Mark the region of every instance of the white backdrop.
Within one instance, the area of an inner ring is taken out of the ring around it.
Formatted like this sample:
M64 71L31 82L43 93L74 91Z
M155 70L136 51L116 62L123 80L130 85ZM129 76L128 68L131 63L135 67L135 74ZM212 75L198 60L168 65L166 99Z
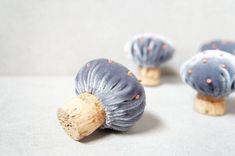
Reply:
M174 57L167 65L177 71L181 63L193 55L197 50L199 45L203 42L213 38L235 39L235 0L124 0L113 1L109 0L17 0L0 0L0 74L17 75L58 75L75 74L79 67L87 61L94 58L103 57L111 58L130 67L133 63L126 58L123 47L126 41L133 35L140 32L155 32L163 35L172 40L176 47L176 52Z

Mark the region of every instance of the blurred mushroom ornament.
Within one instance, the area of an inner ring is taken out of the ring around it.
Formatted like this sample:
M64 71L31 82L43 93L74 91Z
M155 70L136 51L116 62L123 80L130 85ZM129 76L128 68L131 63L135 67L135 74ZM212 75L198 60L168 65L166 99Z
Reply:
M235 55L235 42L230 41L226 40L212 40L212 41L205 43L201 46L200 51L202 52L208 50L219 50L230 53L231 54Z
M175 50L171 42L167 40L163 37L152 34L140 34L135 36L126 44L125 49L129 54L134 62L134 63L138 65L139 74L141 82L143 85L152 86L159 85L160 81L160 66L167 61L172 57Z
M235 90L235 57L229 53L218 50L210 50L199 53L190 59L181 66L181 71L180 71L182 79L185 82L193 88L198 92L195 103L195 108L198 112L210 115L223 115L225 112L225 97Z
M136 123L141 117L144 111L145 107L145 93L144 89L137 79L127 68L120 64L108 59L97 59L89 62L80 69L76 77L75 81L75 85L77 96L58 109L57 115L61 125L64 129L72 138L76 140L80 140L85 137L89 135L97 129L100 128L105 128L112 129L118 131L126 131Z

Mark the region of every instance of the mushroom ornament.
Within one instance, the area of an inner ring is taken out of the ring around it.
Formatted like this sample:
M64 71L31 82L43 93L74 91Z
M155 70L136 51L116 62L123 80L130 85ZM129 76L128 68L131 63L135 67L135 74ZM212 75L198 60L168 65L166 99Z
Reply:
M160 66L167 61L172 57L175 50L171 42L167 40L163 37L152 34L142 34L134 36L127 44L126 43L125 49L131 57L135 64L137 64L140 78L141 82L143 85L152 86L159 85L160 81Z
M100 128L105 129L105 128L114 130L119 131L126 131L136 123L141 117L144 111L145 107L145 93L144 89L137 79L127 68L122 65L111 60L105 59L97 59L89 62L80 69L76 77L75 82L75 89L77 96L72 99L59 108L57 114L60 123L69 136L75 140L80 140L85 137L89 135L97 129Z
M235 55L235 42L224 40L212 40L212 41L205 43L201 46L200 51L213 50L219 50L230 53L231 54Z
M218 115L223 115L225 112L225 97L235 90L235 57L229 53L218 50L210 50L199 53L184 63L181 67L180 73L183 81L189 85L197 91L197 95L194 107L197 112L201 113L215 116Z

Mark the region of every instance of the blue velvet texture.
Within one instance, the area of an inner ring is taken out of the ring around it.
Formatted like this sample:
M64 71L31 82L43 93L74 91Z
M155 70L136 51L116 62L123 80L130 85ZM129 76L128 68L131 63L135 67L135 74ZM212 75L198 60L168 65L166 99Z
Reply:
M200 49L200 51L212 50L216 50L216 49L227 52L231 54L235 55L235 42L228 41L222 40L215 40L211 41L202 45Z
M151 34L140 34L142 35L137 35L130 40L127 44L125 48L133 60L138 66L143 67L158 67L163 63L170 59L172 57L175 50L174 49L171 42L165 39L163 38L165 37L158 36Z
M103 105L106 113L106 120L104 124L101 128L107 128L119 131L127 131L136 121L140 119L144 111L145 105L145 93L144 89L137 79L127 68L120 64L107 59L97 59L89 62L80 69L76 77L76 92L78 95L85 92L88 92L97 96Z
M232 92L235 90L235 57L229 53L218 50L210 50L200 53L196 54L196 55L184 63L181 67L180 73L183 81L185 82L200 93L204 95L216 97L222 97L227 96Z

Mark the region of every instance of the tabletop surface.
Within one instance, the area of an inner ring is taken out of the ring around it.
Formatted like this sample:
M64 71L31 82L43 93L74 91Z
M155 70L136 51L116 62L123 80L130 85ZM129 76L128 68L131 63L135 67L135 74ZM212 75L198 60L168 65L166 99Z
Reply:
M231 95L227 100L227 110L226 115L219 117L212 117L199 114L194 111L192 107L196 92L188 86L184 84L177 78L163 78L162 83L159 87L151 88L145 88L147 99L147 103L145 112L142 118L127 132L123 133L119 133L108 130L99 130L88 137L81 142L74 141L67 136L59 124L56 115L57 108L69 99L75 96L74 89L74 82L73 77L58 76L44 77L36 77L30 76L14 77L2 76L0 79L0 112L1 116L0 133L0 156L11 155L28 155L32 156L37 155L52 155L56 156L79 155L84 155L88 156L93 155L110 155L115 156L126 155L130 155L189 156L223 156L235 156L235 96Z

